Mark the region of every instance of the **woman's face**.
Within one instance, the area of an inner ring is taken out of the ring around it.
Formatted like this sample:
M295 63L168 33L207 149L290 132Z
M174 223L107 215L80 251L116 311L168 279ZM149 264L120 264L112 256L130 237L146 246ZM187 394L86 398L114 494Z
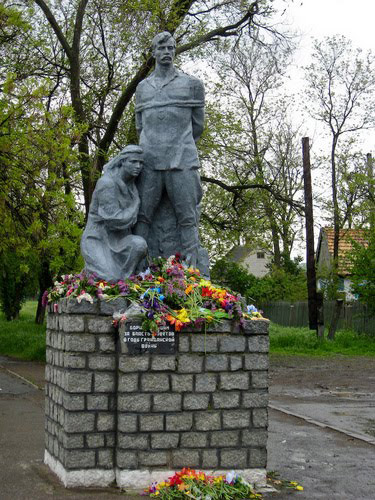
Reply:
M122 161L121 166L122 177L126 179L130 177L137 177L140 173L142 169L143 165L143 160L141 155L136 153L133 153L126 155Z

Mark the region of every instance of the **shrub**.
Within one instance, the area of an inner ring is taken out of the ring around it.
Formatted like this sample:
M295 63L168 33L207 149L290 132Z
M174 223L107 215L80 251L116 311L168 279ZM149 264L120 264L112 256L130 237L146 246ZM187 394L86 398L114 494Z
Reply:
M0 298L1 308L7 321L13 320L19 318L19 313L33 284L33 276L30 269L33 267L27 258L18 254L17 252L9 249L0 253L0 265L1 269L0 276Z

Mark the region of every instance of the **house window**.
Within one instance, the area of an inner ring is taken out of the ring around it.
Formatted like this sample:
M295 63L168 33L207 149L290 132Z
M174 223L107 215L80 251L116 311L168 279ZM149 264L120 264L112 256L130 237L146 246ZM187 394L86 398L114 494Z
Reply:
M263 252L257 252L257 259L264 259L265 257L265 253Z

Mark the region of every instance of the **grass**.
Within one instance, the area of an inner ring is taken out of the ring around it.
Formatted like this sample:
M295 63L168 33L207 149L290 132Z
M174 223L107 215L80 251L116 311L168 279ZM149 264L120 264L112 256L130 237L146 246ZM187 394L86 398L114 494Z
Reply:
M0 354L9 356L25 360L30 360L45 361L45 325L39 325L35 324L35 316L37 305L37 301L27 301L22 309L18 320L10 321L6 321L5 317L2 312L0 315Z
M353 331L345 330L336 331L335 341L323 340L318 340L316 336L316 332L303 327L285 327L272 323L270 326L270 353L297 355L316 356L332 356L338 354L352 356L375 356L375 336L368 336L364 334L359 334Z

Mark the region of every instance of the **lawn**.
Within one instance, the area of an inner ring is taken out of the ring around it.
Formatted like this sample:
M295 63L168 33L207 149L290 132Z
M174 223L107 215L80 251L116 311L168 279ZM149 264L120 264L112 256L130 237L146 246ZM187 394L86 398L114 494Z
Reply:
M360 335L352 331L338 331L335 341L318 340L314 331L304 328L283 327L279 325L270 323L270 352L277 354L315 356L330 356L338 354L352 356L375 356L375 337ZM18 320L7 322L3 314L0 314L0 354L26 360L32 360L45 361L45 325L36 325L34 321L37 304L36 301L28 301L24 306Z
M302 355L311 356L329 356L338 354L352 356L375 356L375 337L357 333L353 331L345 330L341 330L337 332L334 341L325 340L318 340L315 331L312 331L307 328L285 327L271 323L270 328L270 352L280 354Z
M0 354L9 356L25 360L32 360L45 361L45 325L39 325L35 324L35 314L37 305L37 301L27 301L23 307L18 320L11 321L7 321L2 313L0 315Z

